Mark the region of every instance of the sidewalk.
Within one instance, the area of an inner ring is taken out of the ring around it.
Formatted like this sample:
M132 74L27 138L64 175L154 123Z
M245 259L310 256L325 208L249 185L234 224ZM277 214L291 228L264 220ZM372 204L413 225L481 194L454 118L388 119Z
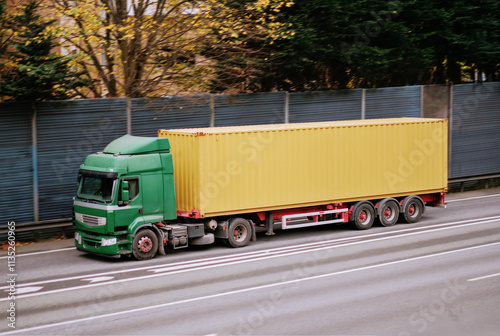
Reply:
M467 191L460 193L461 192L447 194L446 199L448 200L452 200L469 198L483 196L491 195L500 194L500 187L495 187L497 188L481 189L471 191Z
M53 239L44 241L37 242L27 243L27 245L20 246L16 246L15 251L17 257L22 254L31 253L41 252L45 251L61 249L70 248L74 248L74 238L69 238L67 239L63 239L57 240ZM0 250L0 257L9 255L7 250Z

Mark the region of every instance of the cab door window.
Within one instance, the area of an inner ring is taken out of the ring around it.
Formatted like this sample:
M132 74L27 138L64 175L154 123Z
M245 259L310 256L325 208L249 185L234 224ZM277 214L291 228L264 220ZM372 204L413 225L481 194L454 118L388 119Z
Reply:
M129 194L129 199L128 203L132 201L136 198L139 193L139 179L137 178L125 178L120 181L127 181L129 186L128 188ZM122 197L120 193L119 194L119 201L122 201Z

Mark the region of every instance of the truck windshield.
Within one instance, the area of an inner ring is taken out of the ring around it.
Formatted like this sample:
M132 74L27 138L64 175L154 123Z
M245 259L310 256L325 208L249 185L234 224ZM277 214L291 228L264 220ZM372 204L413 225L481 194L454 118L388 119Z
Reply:
M77 196L78 198L91 201L95 201L108 203L112 202L113 198L113 191L114 183L117 179L104 177L94 176L89 176L81 175L79 180L79 186Z

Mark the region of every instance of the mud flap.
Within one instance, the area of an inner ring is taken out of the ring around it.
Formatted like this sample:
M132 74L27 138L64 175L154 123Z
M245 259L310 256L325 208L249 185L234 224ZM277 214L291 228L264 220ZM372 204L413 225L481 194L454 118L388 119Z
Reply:
M164 256L166 255L165 247L164 242L166 238L165 237L166 231L158 230L159 232L157 236L158 236L158 248L157 253Z
M251 225L252 229L252 235L251 240L252 242L256 242L257 240L256 232L256 228L255 224L252 220L248 220Z
M215 234L215 238L223 239L227 239L228 237L228 232L227 230L228 226L228 222L226 221L222 221L224 222L219 222L216 229L214 233Z

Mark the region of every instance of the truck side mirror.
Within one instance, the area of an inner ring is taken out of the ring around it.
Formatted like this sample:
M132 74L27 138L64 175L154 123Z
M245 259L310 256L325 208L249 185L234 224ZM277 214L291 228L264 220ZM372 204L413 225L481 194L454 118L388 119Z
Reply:
M122 181L121 184L121 201L123 205L127 204L130 198L129 195L129 182L127 181Z

